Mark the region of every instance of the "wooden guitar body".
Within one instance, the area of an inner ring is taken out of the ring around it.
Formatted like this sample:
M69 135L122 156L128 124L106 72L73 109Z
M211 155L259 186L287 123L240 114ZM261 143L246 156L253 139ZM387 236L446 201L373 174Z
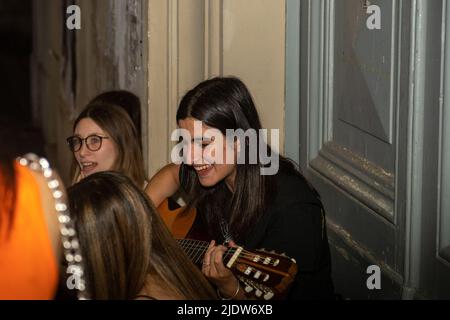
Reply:
M263 249L249 251L242 247L230 247L224 254L224 263L226 267L230 269L244 286L246 293L254 292L254 297L267 300L274 298L277 299L284 297L288 289L292 283L297 272L297 266L296 261L283 254L278 254L272 251L269 252ZM196 231L190 232L193 227L197 214L195 208L187 210L183 207L180 207L171 200L166 199L157 209L161 215L162 219L185 252L191 259L196 264L201 266L204 255L209 247L209 242L198 239L187 239Z
M182 239L186 238L188 234L191 229L196 218L197 213L195 208L191 208L190 210L185 210L185 207L171 208L172 204L169 199L165 199L157 209L162 219L172 234L176 239ZM176 203L173 204L176 205Z

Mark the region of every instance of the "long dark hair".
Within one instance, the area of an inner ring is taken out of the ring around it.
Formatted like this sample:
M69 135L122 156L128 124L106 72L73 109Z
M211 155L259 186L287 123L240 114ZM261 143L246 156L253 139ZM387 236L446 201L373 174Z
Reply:
M84 259L86 277L89 296L94 299L134 299L144 286L148 275L155 275L170 292L187 299L213 299L215 294L210 285L188 258L170 234L145 193L126 176L120 172L105 171L88 176L68 190L70 210L75 223Z
M227 221L233 237L237 240L241 239L244 233L264 212L272 200L275 186L273 176L261 175L261 169L264 165L259 162L251 165L247 158L245 164L237 164L234 191L231 197L224 180L212 187L205 188L200 185L197 175L192 167L182 164L180 171L180 179L181 185L190 197L188 207L196 206L204 217L209 228L215 236L222 234L219 228L221 219ZM184 119L191 117L201 121L208 126L218 129L225 135L227 129L241 129L245 131L252 129L257 131L262 128L258 114L250 92L240 79L233 77L217 77L201 83L191 90L182 98L177 113L177 122ZM279 156L281 169L299 174L292 163L286 158ZM244 145L246 158L249 154L249 144L247 140ZM266 147L269 155L273 152L268 144ZM255 146L259 146L259 134Z
M6 230L10 229L13 223L16 197L16 182L14 164L14 158L15 154L12 148L13 134L6 129L0 128L0 228L5 221L8 224Z
M73 131L75 131L76 127L81 120L85 118L90 118L98 125L110 135L118 148L117 157L114 170L122 172L131 178L138 186L143 187L146 176L140 139L132 120L126 111L122 108L116 105L103 102L94 102L87 105L74 122ZM78 183L80 171L79 166L74 155L72 167L72 183Z

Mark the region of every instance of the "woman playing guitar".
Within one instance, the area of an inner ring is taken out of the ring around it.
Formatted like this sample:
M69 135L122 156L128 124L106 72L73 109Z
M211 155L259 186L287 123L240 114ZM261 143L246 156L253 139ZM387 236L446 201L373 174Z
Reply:
M149 182L146 191L157 207L181 188L188 196L187 210L181 215L184 226L177 225L177 219L169 218L168 224L175 236L190 235L201 235L211 242L203 260L202 272L215 284L221 296L230 299L245 299L246 295L235 275L223 265L223 255L227 248L221 242L233 246L237 243L248 248L265 248L285 253L297 261L298 271L287 297L293 299L333 298L333 286L331 278L331 262L323 207L317 193L300 173L291 161L275 153L259 134L261 126L258 114L249 91L240 79L219 77L202 82L184 96L177 111L177 124L184 132L183 165L170 164L161 169ZM253 138L231 139L227 133L229 129L250 133L256 132ZM261 157L261 151L271 159ZM188 215L195 211L197 215Z

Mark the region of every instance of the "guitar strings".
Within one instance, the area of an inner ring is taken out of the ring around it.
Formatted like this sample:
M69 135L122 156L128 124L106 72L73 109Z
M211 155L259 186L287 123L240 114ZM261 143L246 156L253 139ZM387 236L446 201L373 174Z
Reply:
M179 239L178 241L185 251L188 256L196 263L200 263L210 244L204 241L188 239ZM264 255L252 253L244 249L241 252L240 256L249 260L253 260L253 258L257 255L261 257L261 259L265 259ZM224 260L228 259L230 255L231 256L236 252L237 248L229 248L224 255ZM266 264L275 265L275 260L271 257L267 257L271 260Z

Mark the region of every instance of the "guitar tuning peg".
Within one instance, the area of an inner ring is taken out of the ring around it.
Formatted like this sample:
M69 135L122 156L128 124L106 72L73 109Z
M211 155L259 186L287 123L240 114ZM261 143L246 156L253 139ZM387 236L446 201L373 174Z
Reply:
M269 291L270 292L266 292L265 296L264 294L264 299L267 300L269 300L273 298L274 294L273 292Z
M260 279L259 278L261 275L261 271L257 271L254 275L255 280L256 279Z
M260 290L258 288L255 292L255 294L258 298L261 297L261 296L263 292Z
M296 260L292 258L291 259L292 262L296 263Z
M254 288L249 285L247 285L244 289L246 293L251 293L249 292L253 291Z
M269 281L267 280L270 278L269 274L266 274L266 275L263 280L263 282Z

